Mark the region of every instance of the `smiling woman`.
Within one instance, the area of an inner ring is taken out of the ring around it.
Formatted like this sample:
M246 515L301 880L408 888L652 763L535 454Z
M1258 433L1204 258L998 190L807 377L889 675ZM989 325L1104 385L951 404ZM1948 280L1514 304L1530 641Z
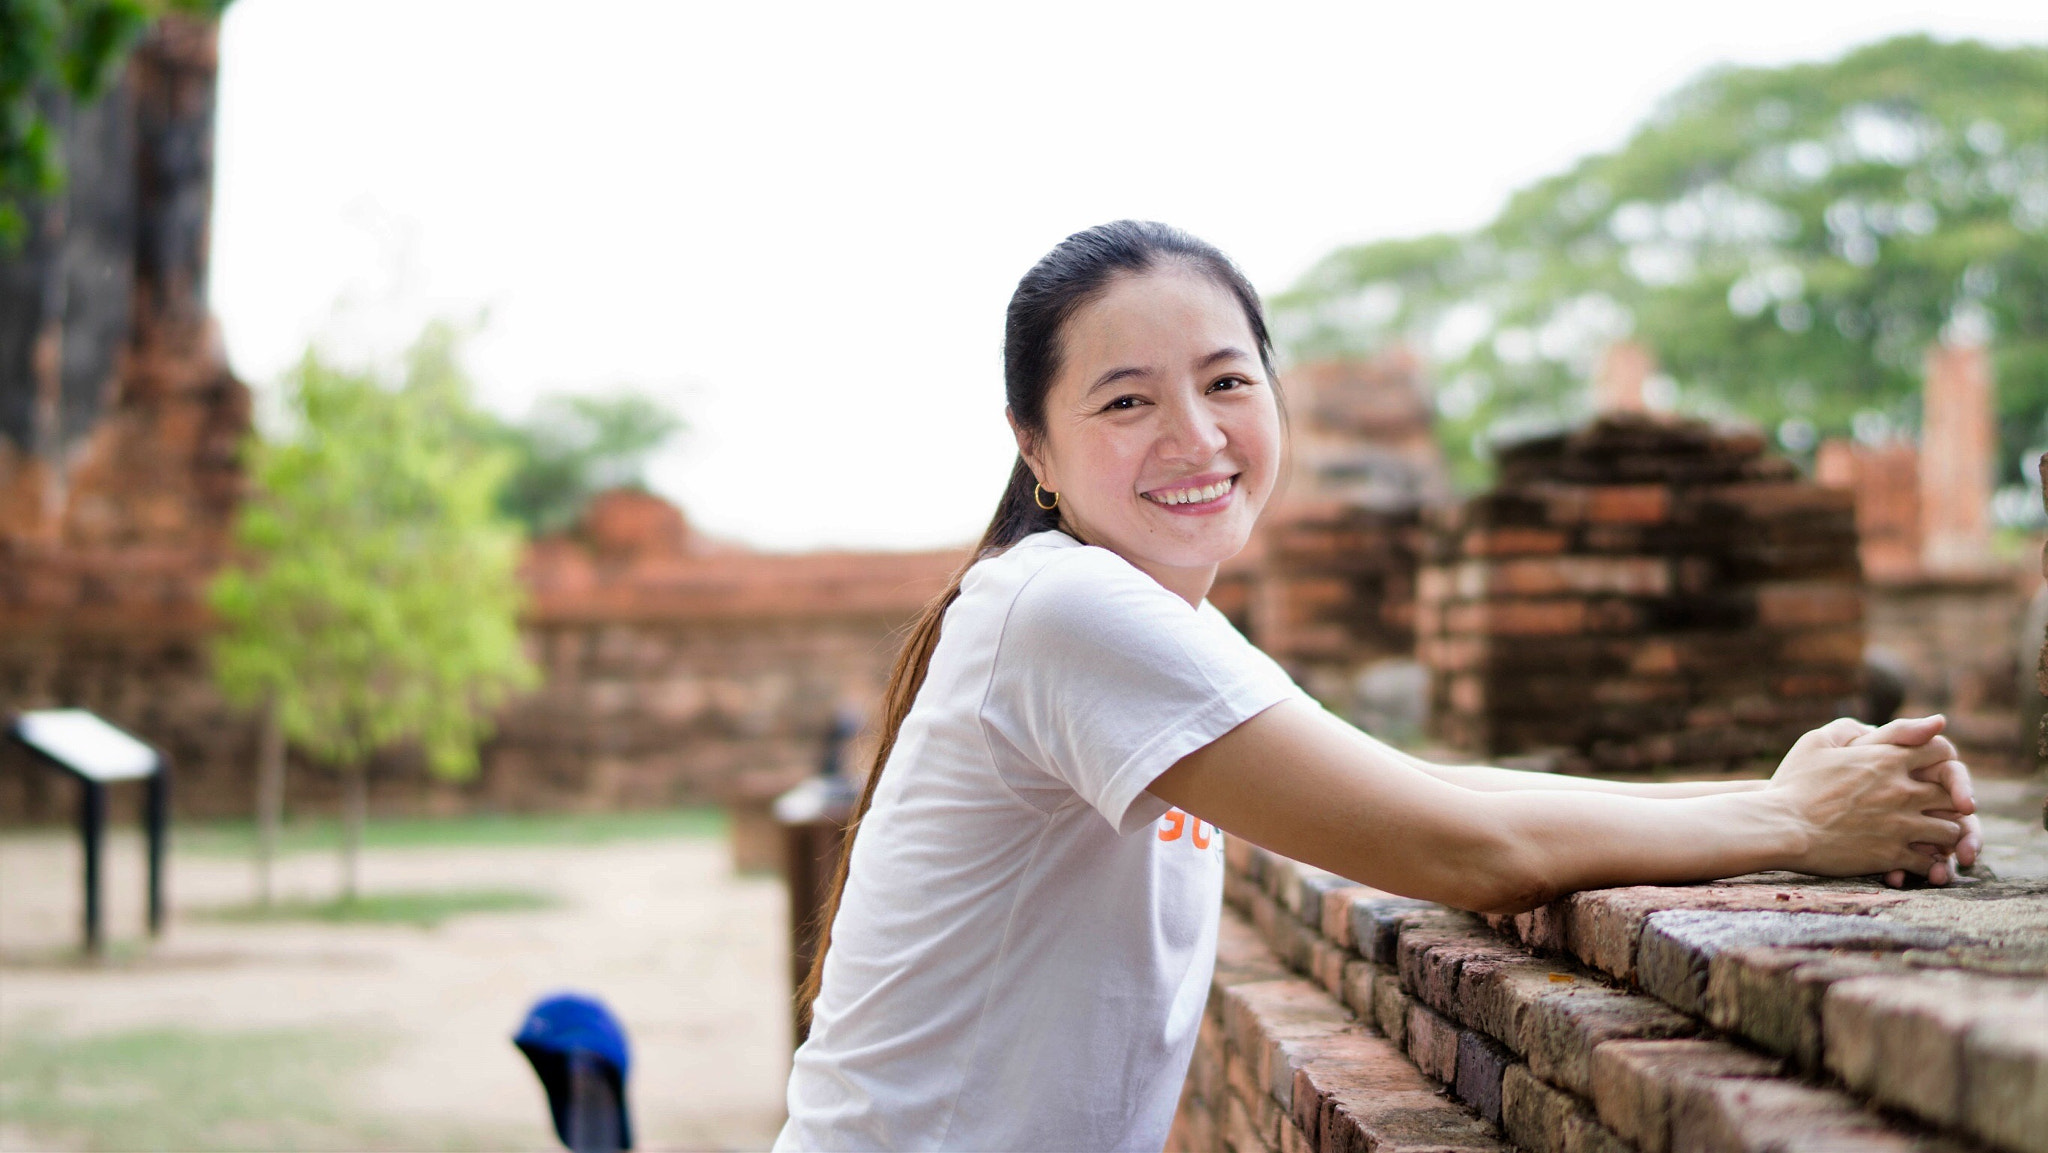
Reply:
M1327 714L1204 600L1220 564L1244 546L1280 474L1284 421L1259 298L1221 252L1165 225L1122 221L1071 236L1022 278L1010 303L1005 342L1005 396L1019 454L1002 501L970 565L914 626L889 686L882 738L824 919L818 958L797 1006L811 1032L795 1056L779 1148L1160 1149L1192 1052L1216 954L1224 831L1385 890L1486 912L1525 909L1577 887L1702 879L1777 867L1840 875L1907 868L1938 881L1977 848L1967 774L1933 717L1876 729L1842 720L1800 739L1770 782L1640 785L1420 762Z

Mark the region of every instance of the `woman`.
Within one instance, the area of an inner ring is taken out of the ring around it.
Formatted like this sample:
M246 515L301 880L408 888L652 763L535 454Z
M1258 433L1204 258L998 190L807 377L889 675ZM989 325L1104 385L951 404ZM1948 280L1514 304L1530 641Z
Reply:
M1069 237L1020 280L1007 316L1004 383L1020 458L974 562L915 626L890 682L883 733L807 990L812 1032L795 1057L780 1148L1154 1149L1164 1144L1208 990L1219 916L1223 850L1216 828L1381 889L1480 911L1523 910L1575 889L1627 883L1682 882L1783 867L1832 876L1906 870L1940 882L1976 851L1967 776L1934 717L1869 729L1843 720L1801 738L1769 782L1636 785L1419 762L1325 713L1203 600L1220 563L1243 547L1280 474L1284 425L1260 302L1242 275L1213 247L1156 223L1117 222Z

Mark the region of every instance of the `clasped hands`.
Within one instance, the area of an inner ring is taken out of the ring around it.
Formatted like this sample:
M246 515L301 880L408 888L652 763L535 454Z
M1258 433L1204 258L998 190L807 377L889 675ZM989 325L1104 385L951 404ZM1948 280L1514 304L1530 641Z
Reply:
M1895 720L1877 728L1845 717L1802 735L1783 759L1766 789L1786 800L1804 831L1805 850L1798 859L1801 870L1830 877L1882 873L1888 886L1903 886L1909 872L1939 886L1956 878L1958 866L1974 865L1983 841L1968 770L1942 731L1947 721L1939 715Z

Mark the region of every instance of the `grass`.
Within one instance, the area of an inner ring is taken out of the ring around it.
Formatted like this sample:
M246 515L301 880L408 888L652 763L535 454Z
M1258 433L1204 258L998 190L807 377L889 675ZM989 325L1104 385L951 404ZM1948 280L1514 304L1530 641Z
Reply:
M422 848L575 845L676 838L713 838L725 836L727 823L724 811L710 806L650 811L573 814L484 814L449 817L376 818L366 822L363 843L366 848ZM249 857L256 851L257 837L253 821L181 822L171 836L177 851L201 855ZM339 850L342 837L338 819L287 822L280 831L279 852L290 853Z
M482 1135L401 1132L350 1107L341 1091L346 1082L390 1050L390 1039L379 1034L322 1029L215 1032L176 1028L156 1028L105 1035L62 1038L27 1021L9 1023L7 1044L0 1048L0 1115L8 1132L40 1146L99 1150L248 1150L490 1147L495 1141Z
M290 921L319 921L337 924L409 925L431 930L453 916L483 912L526 912L556 908L560 902L545 893L514 889L445 890L370 894L353 899L305 900L279 900L269 905L251 904L192 910L192 915L214 920L247 923Z

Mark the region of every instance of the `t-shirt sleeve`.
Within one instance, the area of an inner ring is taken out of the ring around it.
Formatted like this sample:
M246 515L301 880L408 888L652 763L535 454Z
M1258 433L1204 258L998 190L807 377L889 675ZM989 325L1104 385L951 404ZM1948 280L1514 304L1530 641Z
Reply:
M1275 663L1252 646L1212 609L1198 610L1116 555L1100 548L1072 548L1047 563L1018 593L1004 626L981 716L993 739L1082 796L1121 833L1130 833L1158 819L1170 806L1144 790L1164 770L1275 703L1304 695Z

